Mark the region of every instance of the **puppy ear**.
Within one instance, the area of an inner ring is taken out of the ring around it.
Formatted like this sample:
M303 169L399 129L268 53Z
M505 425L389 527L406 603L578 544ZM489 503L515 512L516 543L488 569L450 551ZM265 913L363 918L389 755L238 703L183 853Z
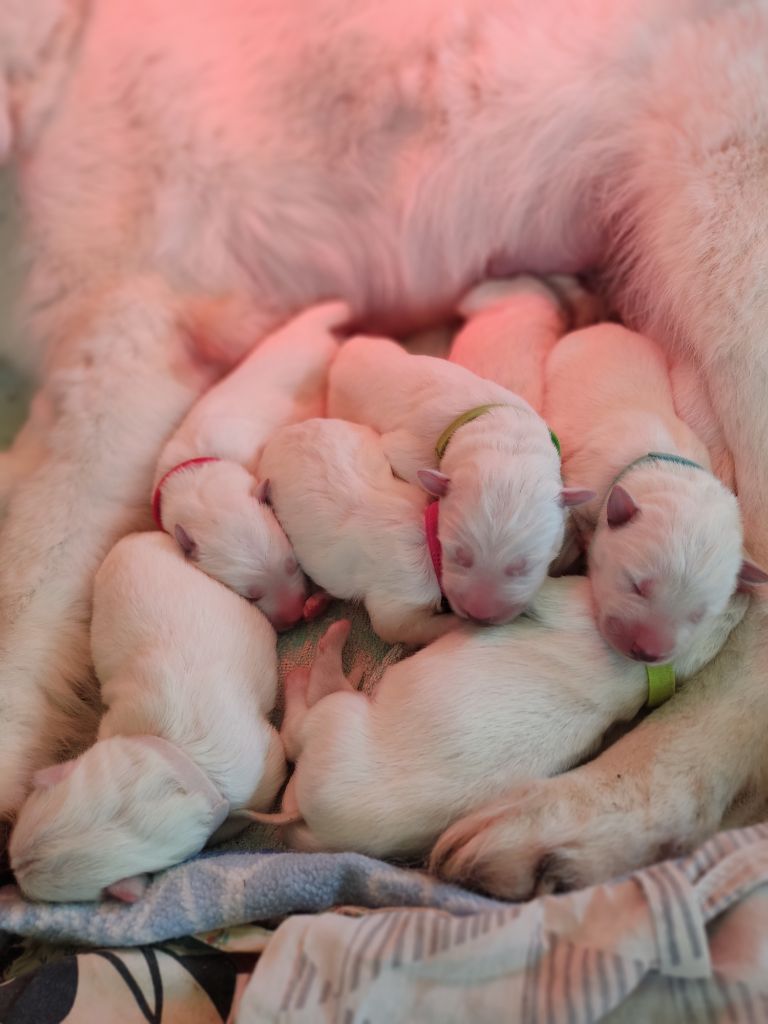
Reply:
M270 498L270 479L266 479L255 484L252 490L253 497L261 503L269 504Z
M450 486L450 478L437 470L425 468L417 470L417 478L423 489L429 494L439 498L448 494Z
M610 528L617 528L631 521L640 510L627 490L617 483L611 490L607 504L607 521Z
M174 535L177 542L186 556L192 559L196 559L198 554L197 544L180 524L176 524L174 530Z
M596 492L586 489L571 487L563 487L561 494L561 504L565 507L570 508L585 504L593 500L596 496Z
M73 771L77 761L75 759L70 761L50 766L36 772L33 777L33 788L38 789L46 789L51 787L64 780Z
M749 592L751 588L768 582L768 574L755 563L745 557L738 574L738 590L741 592Z
M146 873L121 879L109 886L104 890L104 894L124 903L133 903L137 901L144 895L149 884L149 877Z

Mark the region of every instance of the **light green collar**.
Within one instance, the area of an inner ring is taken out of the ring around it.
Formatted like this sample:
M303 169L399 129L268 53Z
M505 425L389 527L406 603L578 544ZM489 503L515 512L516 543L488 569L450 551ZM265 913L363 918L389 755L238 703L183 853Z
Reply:
M438 461L442 459L450 441L457 430L495 408L504 407L504 403L492 403L473 408L461 414L448 425L438 438L435 447L435 451ZM555 433L550 428L549 433L559 457L561 453L560 443Z
M668 664L655 666L646 665L646 671L648 683L648 697L646 706L650 709L656 708L671 698L676 690L676 681L674 665Z

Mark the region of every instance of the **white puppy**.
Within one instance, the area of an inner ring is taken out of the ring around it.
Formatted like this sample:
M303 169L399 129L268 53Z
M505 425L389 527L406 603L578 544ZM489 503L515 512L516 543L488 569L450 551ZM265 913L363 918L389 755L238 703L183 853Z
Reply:
M645 666L621 657L601 639L593 621L591 585L585 577L545 581L527 614L512 626L483 629L467 625L386 670L372 698L355 691L342 675L341 650L347 631L339 622L330 628L309 679L302 671L288 679L283 737L288 755L298 761L279 815L259 818L291 824L286 835L292 844L308 849L354 850L377 856L413 857L424 854L443 830L461 816L503 793L513 782L559 774L591 754L613 722L632 720L650 694ZM749 599L739 594L697 639L697 645L678 663L678 679L687 679L714 657L745 612Z
M574 517L589 544L588 563L593 586L598 625L605 639L624 655L648 663L674 662L713 627L737 586L766 581L768 576L742 557L742 524L736 497L711 473L707 450L675 412L665 354L649 339L614 324L602 324L567 336L555 347L548 362L545 413L562 441L564 479L585 481L600 497L582 507Z
M96 576L91 647L106 709L95 745L76 760L40 771L11 836L11 863L22 891L31 898L57 901L94 900L106 889L123 900L137 897L141 873L162 870L198 852L232 809L269 807L286 776L282 742L265 717L275 703L277 680L275 631L259 611L188 564L170 537L156 533L131 535L116 544Z
M567 332L594 322L601 312L599 300L584 289L577 279L569 275L554 275L538 278L527 274L515 278L486 281L469 291L458 305L458 313L467 320L454 338L449 357L450 361L467 368L479 376L499 384L520 396L540 414L543 410L545 367L548 356L558 339Z
M407 354L399 345L383 339L358 337L344 344L329 376L328 414L368 425L380 432L385 451L395 473L411 483L419 481L428 492L440 498L438 536L443 552L443 590L454 611L461 616L492 624L507 623L519 615L541 585L564 540L565 507L593 497L591 493L562 486L559 455L545 423L526 402L504 388L445 360Z
M380 437L369 427L332 419L310 420L282 429L269 441L262 456L261 471L270 479L273 506L291 541L302 566L315 582L335 597L363 600L375 631L386 641L424 645L459 624L455 616L440 614L441 592L425 534L425 511L428 499L422 490L395 478L382 449Z
M211 389L193 408L163 450L157 468L152 503L157 525L174 536L185 553L199 568L257 604L278 630L287 629L302 617L307 584L288 541L268 503L268 481L254 478L265 442L280 426L324 414L328 371L339 346L333 331L350 318L347 305L335 302L314 306L270 336L222 381Z

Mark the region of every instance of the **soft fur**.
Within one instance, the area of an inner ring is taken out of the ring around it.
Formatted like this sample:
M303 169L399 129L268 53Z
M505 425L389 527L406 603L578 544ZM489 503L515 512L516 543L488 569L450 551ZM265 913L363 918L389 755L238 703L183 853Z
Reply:
M527 615L511 626L488 629L465 626L387 670L371 698L353 690L342 674L341 644L326 645L305 688L294 679L288 689L284 730L286 747L298 761L283 803L284 812L297 812L302 824L289 827L285 838L303 849L355 850L375 856L418 857L427 851L443 829L459 817L501 794L515 782L550 776L574 766L592 752L612 724L633 718L648 697L645 667L622 658L603 642L594 625L590 581L575 578L546 581ZM745 612L747 598L739 596L710 626L710 630L677 668L682 682L714 657Z
M419 482L440 499L438 534L443 551L443 590L456 615L498 624L514 620L537 591L564 540L565 504L572 496L562 488L559 458L544 422L525 401L506 389L455 364L427 356L410 355L389 340L359 337L346 343L330 371L328 414L371 426L382 434L382 444L394 471L406 481ZM441 460L434 450L441 433L461 414L486 403L499 406L456 430Z
M10 844L11 863L22 892L33 898L51 900L92 900L125 877L167 868L201 850L216 826L213 803L144 738L157 735L176 747L198 767L231 808L267 809L286 777L281 741L265 716L275 704L277 681L276 637L262 613L188 565L172 540L161 533L127 536L112 550L96 576L91 648L106 710L98 732L98 742L72 763L45 771L21 810Z
M568 331L592 323L599 317L600 307L597 298L584 289L575 278L563 274L539 278L524 275L515 278L485 281L470 291L459 304L458 311L466 321L454 338L449 355L450 361L469 369L479 376L497 383L520 396L539 414L543 412L546 359L557 341Z
M25 341L11 355L38 368L47 410L31 458L9 456L0 469L15 485L0 540L0 715L0 814L15 812L36 768L89 735L79 690L88 679L87 627L93 572L118 536L146 522L146 497L161 446L205 384L188 362L200 334L186 329L191 300L232 295L248 309L249 330L223 347L232 359L296 310L336 295L348 301L367 331L412 332L450 313L469 288L493 274L601 269L619 315L699 366L734 466L749 551L768 561L768 417L765 400L768 353L766 149L768 74L764 53L768 16L763 0L584 0L455 0L277 0L111 1L9 0L0 7L1 120L17 154L28 261ZM546 794L513 816L501 870L539 862L558 875L556 852L568 849L563 885L627 871L673 844L687 845L724 824L753 821L766 812L767 624L756 608L700 679L588 767L546 782Z
M662 350L647 338L614 324L601 324L569 335L558 343L549 358L546 371L545 414L562 441L564 480L585 480L599 497L574 513L588 544L588 567L593 587L598 625L605 639L623 654L648 662L676 661L695 642L698 634L708 632L735 590L742 570L742 526L736 497L712 474L706 447L675 413L667 365ZM659 460L634 461L654 452L683 457L699 464L700 468Z
M259 487L254 477L265 443L278 427L324 414L328 371L339 346L333 331L349 319L349 309L342 303L330 303L311 308L272 335L195 405L161 453L155 476L156 487L175 466L199 457L216 457L219 461L196 464L175 473L161 484L161 523L199 568L255 603L278 629L287 629L301 618L307 588L289 543L267 501L267 486Z
M363 600L375 631L386 641L413 644L426 644L459 624L454 615L440 614L441 594L425 539L424 514L427 498L423 491L394 477L383 450L380 437L369 427L332 419L317 419L284 428L269 441L262 456L261 470L271 480L271 500L304 569L319 586L336 597Z

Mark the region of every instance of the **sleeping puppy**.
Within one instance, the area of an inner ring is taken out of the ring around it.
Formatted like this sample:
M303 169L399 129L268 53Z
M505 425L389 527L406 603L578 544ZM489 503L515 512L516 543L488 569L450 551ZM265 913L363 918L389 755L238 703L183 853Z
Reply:
M576 577L545 582L527 614L510 626L484 629L466 625L386 670L371 697L355 691L342 672L341 653L349 626L338 622L330 628L309 677L298 671L286 682L286 711L282 733L287 753L297 766L285 792L281 814L257 815L257 819L283 825L285 840L305 850L352 850L378 857L422 857L446 827L521 781L551 776L570 768L592 753L612 724L632 720L650 695L646 667L618 655L601 637L594 623L590 581ZM684 681L713 659L745 613L749 598L737 594L677 666L677 679Z
M286 775L281 741L265 717L275 704L277 679L276 634L261 612L187 563L172 539L159 533L129 535L111 551L96 577L92 631L93 656L106 709L95 744L76 760L41 770L17 820L10 842L11 864L21 889L29 898L54 901L97 900L104 891L123 899L136 899L143 887L143 873L160 871L198 852L229 815L241 808L265 809L271 805Z
M431 557L425 530L426 495L422 490L394 477L383 450L380 437L371 428L335 419L313 419L279 430L266 446L259 469L270 481L271 501L305 571L325 592L339 598L364 601L374 630L384 641L419 645L428 643L460 624L455 615L441 613L441 587Z
M563 542L567 509L594 497L592 492L561 484L559 452L544 421L526 402L508 390L446 360L407 354L398 344L381 338L355 337L342 347L329 376L328 415L370 426L381 434L383 447L394 472L404 480L420 484L440 501L437 535L442 549L443 591L457 615L490 624L508 623L521 613L541 585Z
M28 461L13 470L13 492L0 537L0 816L15 815L37 769L52 762L62 746L82 745L91 727L77 689L89 675L88 618L93 574L119 536L147 525L147 495L162 444L210 380L189 383L202 358L185 324L188 299L231 294L252 306L251 327L228 353L227 369L294 312L334 295L346 300L367 331L404 335L450 315L466 291L490 276L603 270L617 312L672 352L688 350L702 374L734 465L748 551L768 561L768 438L765 276L768 221L765 180L768 10L757 0L624 0L617 4L525 3L520 0L426 0L350 5L347 0L195 1L194 8L161 0L5 0L0 6L0 146L17 154L27 261L22 334L0 333L5 352L34 370L50 410ZM515 864L526 842L559 834L575 849L569 821L590 833L579 863L579 878L632 869L659 847L610 842L628 829L616 808L628 808L634 832L674 839L682 827L678 779L684 778L697 835L731 821L764 817L764 805L742 794L768 792L765 734L768 718L766 622L756 613L737 632L728 658L716 661L706 700L688 699L693 686L617 744L616 761L579 777L559 776L508 864Z
M573 514L588 550L588 571L592 582L598 626L605 640L626 656L648 663L676 662L719 618L737 587L768 582L768 575L742 555L743 533L737 498L713 475L706 447L676 414L666 360L661 349L649 339L615 324L600 324L566 336L553 349L546 367L545 414L562 440L564 481L583 480L598 496Z
M482 378L493 381L520 396L539 414L543 413L546 360L558 339L568 332L594 322L600 318L601 308L599 300L570 275L552 275L539 278L527 275L512 278L485 281L468 292L459 303L457 311L465 321L454 337L449 354L450 361L466 368Z
M267 501L268 481L254 478L265 443L279 427L324 414L328 371L339 347L333 331L349 319L349 308L342 303L328 303L309 309L268 338L234 370L200 399L164 448L156 470L152 501L157 525L175 538L184 552L202 570L256 604L278 631L292 627L302 616L307 585L288 540Z

